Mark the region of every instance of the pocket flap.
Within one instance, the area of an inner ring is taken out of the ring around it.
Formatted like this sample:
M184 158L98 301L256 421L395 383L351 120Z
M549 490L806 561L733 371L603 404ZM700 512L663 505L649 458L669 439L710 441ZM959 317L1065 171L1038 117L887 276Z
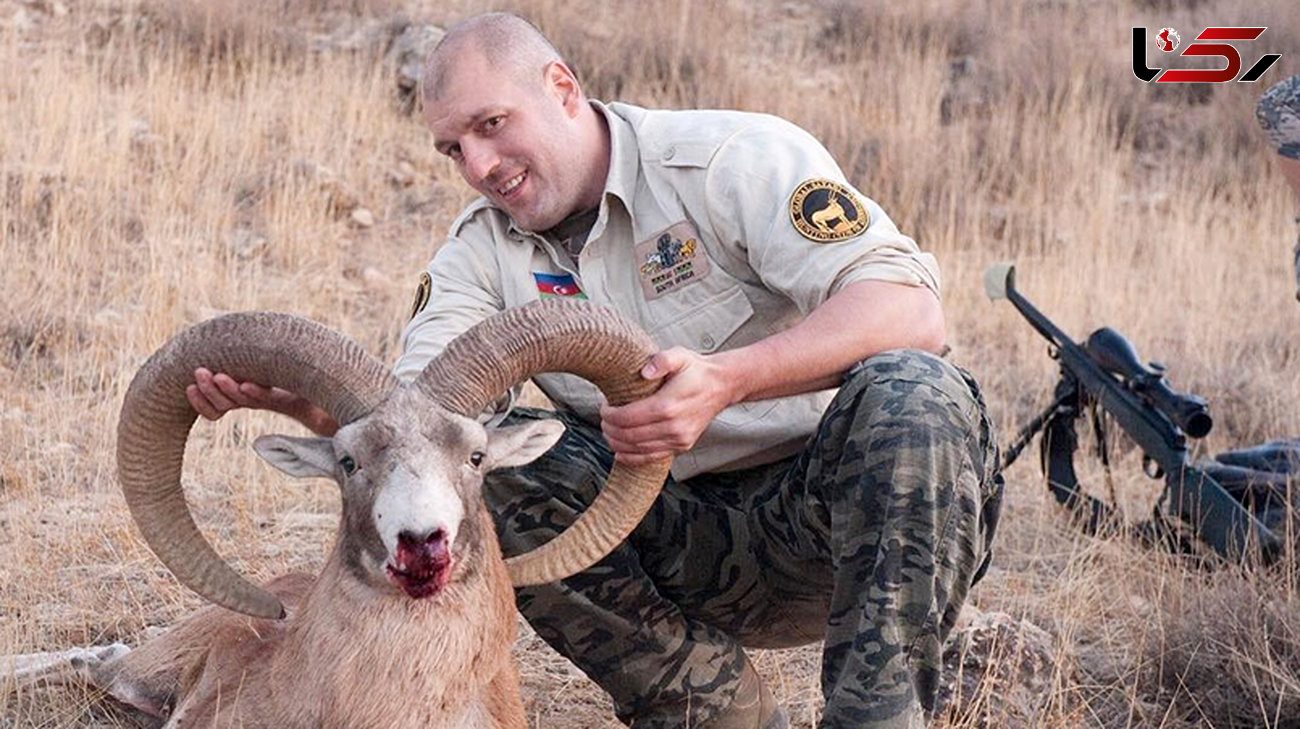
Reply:
M649 334L662 349L680 346L702 353L716 352L743 325L753 316L753 308L742 288L737 286L721 293L696 306L692 312L659 327Z

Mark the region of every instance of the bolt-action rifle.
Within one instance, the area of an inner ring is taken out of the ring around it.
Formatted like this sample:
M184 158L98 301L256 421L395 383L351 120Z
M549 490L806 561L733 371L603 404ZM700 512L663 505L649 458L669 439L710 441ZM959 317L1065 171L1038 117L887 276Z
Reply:
M1195 536L1230 561L1270 562L1280 553L1281 545L1277 535L1223 488L1213 475L1190 459L1186 439L1205 437L1214 425L1204 398L1174 391L1165 380L1163 365L1142 363L1132 345L1120 333L1108 327L1093 332L1082 346L1071 339L1015 289L1013 263L998 263L985 270L985 289L991 300L1007 299L1052 344L1052 356L1060 362L1061 377L1051 404L1024 427L1004 454L1003 467L1009 466L1038 432L1042 430L1041 459L1053 498L1070 509L1090 534L1123 523L1117 508L1081 491L1072 463L1077 444L1074 422L1092 407L1107 414L1143 451L1145 471L1154 478L1165 477L1165 489L1160 501L1168 514L1181 518ZM1099 412L1095 413L1102 461L1109 468ZM1162 522L1159 503L1150 525L1159 533ZM1156 535L1167 539L1167 531Z

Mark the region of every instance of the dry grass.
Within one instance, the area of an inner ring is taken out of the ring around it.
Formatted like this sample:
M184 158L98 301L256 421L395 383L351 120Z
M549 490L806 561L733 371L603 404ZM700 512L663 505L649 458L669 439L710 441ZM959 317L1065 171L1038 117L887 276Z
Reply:
M399 112L382 40L400 16L441 22L476 10L464 1L428 9L390 1L63 3L0 2L0 391L0 654L138 637L197 605L143 547L116 493L112 470L113 428L122 391L138 363L173 331L219 311L256 308L288 310L328 322L391 361L415 277L467 193L414 119ZM1294 210L1251 115L1259 84L1167 89L1140 84L1129 72L1129 26L1173 26L1188 35L1204 25L1261 24L1272 28L1251 51L1284 53L1266 84L1300 69L1300 33L1290 1L1177 3L1095 0L882 3L520 0L501 4L534 18L574 62L595 95L653 105L745 108L785 115L824 139L855 183L942 260L954 356L978 375L1006 435L1048 398L1055 374L1041 342L1009 307L984 300L979 275L993 260L1018 259L1022 289L1067 330L1081 336L1105 322L1125 331L1147 356L1169 362L1175 383L1210 398L1218 424L1206 452L1299 432L1300 322L1288 268ZM1295 727L1300 713L1300 608L1293 562L1267 574L1208 573L1179 560L1068 531L1028 457L1012 468L996 566L974 595L977 606L1027 618L1052 634L1059 660L1027 726ZM197 430L190 490L198 519L220 551L257 578L320 563L332 531L336 500L329 486L288 484L255 461L250 436L285 426L265 416L243 414ZM541 728L610 725L607 704L581 675L526 636L520 650L532 715ZM13 694L0 676L0 727L101 727L123 721L89 695L57 688ZM819 706L816 649L757 657L800 727L812 726ZM1157 493L1130 452L1116 466L1116 488L1132 514L1148 511ZM359 228L350 215L358 205L374 212L375 226ZM1082 478L1099 489L1103 475L1089 463ZM983 726L978 715L946 720L950 726ZM996 711L994 690L980 700Z

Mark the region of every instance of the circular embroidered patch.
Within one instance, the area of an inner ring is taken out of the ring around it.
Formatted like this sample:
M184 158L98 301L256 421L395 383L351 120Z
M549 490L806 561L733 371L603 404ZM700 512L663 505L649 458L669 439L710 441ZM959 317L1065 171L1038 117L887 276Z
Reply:
M844 186L828 179L810 179L800 184L790 198L790 220L801 235L817 243L827 243L843 241L860 233L868 227L870 220L869 214L853 193Z
M428 272L422 272L420 276L418 287L414 299L409 319L413 318L423 310L427 304L431 293L431 278Z

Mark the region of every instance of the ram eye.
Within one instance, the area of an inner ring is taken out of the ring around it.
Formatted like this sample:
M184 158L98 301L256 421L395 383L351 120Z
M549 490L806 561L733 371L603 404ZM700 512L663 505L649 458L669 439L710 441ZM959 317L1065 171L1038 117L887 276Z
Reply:
M357 465L354 459L350 456L343 456L338 462L346 475L352 475L357 469Z
M481 466L485 459L485 454L480 451L474 451L469 457L470 464L476 467Z

